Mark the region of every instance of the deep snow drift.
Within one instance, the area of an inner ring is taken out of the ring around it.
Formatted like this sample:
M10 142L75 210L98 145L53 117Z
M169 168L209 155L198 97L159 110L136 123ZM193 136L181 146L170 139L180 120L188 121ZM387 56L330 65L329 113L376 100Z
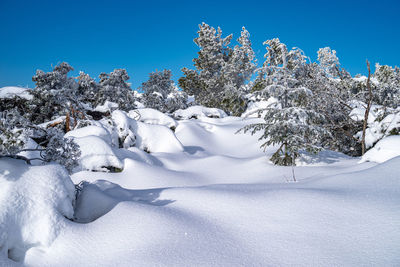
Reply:
M56 231L32 229L41 216L28 214L33 223L29 228L30 235L14 243L27 250L15 259L29 266L277 266L285 265L316 266L356 266L360 265L391 266L400 264L399 248L400 240L400 176L398 171L400 156L380 164L373 162L357 163L361 160L326 150L318 156L310 155L299 160L299 167L277 167L268 162L268 158L275 149L269 148L264 155L255 136L234 133L244 125L259 120L233 117L211 118L200 116L195 120L175 120L144 110L141 121L132 121L135 114L116 113L112 115L119 121L119 135L138 135L137 145L149 148L150 154L136 147L116 149L113 133L102 124L68 133L84 144L86 139L107 157L84 152L79 171L72 175L73 182L80 185L81 190L77 199L73 222L62 217L70 217L71 206L54 203L59 209L52 212L53 223L45 221L44 225L57 225ZM51 168L45 173L52 173L54 165L43 167L17 167L27 178L16 181L7 178L6 169L14 170L15 160L0 160L1 165L8 164L0 176L1 189L8 191L29 178L30 185L53 183L65 180L62 175L39 175L39 168ZM58 195L69 203L73 202L69 196L72 184L65 183L63 189L42 188L49 195L40 210L45 216L47 204L54 200L51 196ZM88 172L89 167L102 168L94 157L120 164L122 173ZM19 220L11 215L3 216L3 207L1 211L0 229L11 227L9 222ZM0 264L14 264L2 250ZM34 238L40 231L51 237L46 239ZM25 203L30 199L22 191L18 195ZM11 243L0 236L0 247ZM3 200L9 212L13 204ZM163 149L156 149L163 143ZM293 183L293 173L297 181Z

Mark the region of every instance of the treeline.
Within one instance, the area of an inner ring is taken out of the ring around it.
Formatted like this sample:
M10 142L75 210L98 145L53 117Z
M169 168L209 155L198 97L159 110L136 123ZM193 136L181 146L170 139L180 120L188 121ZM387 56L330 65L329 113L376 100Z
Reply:
M335 52L328 47L318 50L318 62L311 62L301 49L297 48L290 49L277 38L264 42L267 51L263 65L258 67L251 44L249 32L243 27L236 46L231 45L232 35L223 38L221 28L216 29L204 23L199 26L198 37L193 40L199 48L198 56L193 59L194 69L182 68L183 76L178 80L179 88L173 83L170 70L157 71L150 74L149 79L135 91L130 87L128 73L123 69L117 69L110 73L100 73L98 81L81 71L77 77L71 77L67 74L74 69L67 63L63 62L55 67L49 73L38 70L32 79L35 83L35 89L31 91L32 99L19 98L0 98L0 155L14 157L26 151L27 138L35 141L37 145L35 149L29 149L40 153L38 157L46 161L54 160L72 168L75 163L71 160L79 157L79 151L73 142L63 138L63 134L73 129L90 125L92 120L98 120L110 115L109 109L120 109L126 111L142 107L154 108L168 114L195 104L222 109L231 115L240 116L255 103L264 101L270 103L258 112L264 119L263 123L249 125L242 130L254 133L262 131L263 146L278 144L279 148L271 159L274 163L282 165L294 165L296 159L301 151L317 152L323 148L339 151L356 157L364 151L368 116L360 119L354 117L354 109L361 109L366 114L373 105L379 106L379 116L373 119L379 121L391 114L398 112L400 97L400 68L376 64L375 71L367 78L359 76L353 77L341 66ZM398 134L398 128L390 129L390 134ZM189 96L195 99L189 101Z

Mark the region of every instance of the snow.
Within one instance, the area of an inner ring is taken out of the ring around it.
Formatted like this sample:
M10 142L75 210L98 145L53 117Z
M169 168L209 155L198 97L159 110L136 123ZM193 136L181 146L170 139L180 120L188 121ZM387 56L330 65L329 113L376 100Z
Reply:
M118 108L118 104L117 103L106 100L104 104L103 105L99 105L93 110L96 111L106 113L106 112L110 112Z
M178 119L187 119L203 117L223 118L227 116L227 114L222 110L215 108L210 108L202 106L192 106L184 110L180 109L174 112L174 117Z
M32 100L33 96L30 93L30 89L26 88L11 86L7 86L9 87L4 87L0 88L0 98L9 98L20 97L27 100Z
M185 118L179 121L174 132L169 128L160 114L148 111L149 120L145 122L134 120L132 114L116 110L111 115L113 121L103 120L97 124L73 131L66 135L74 138L82 148L81 170L70 176L74 183L80 185L81 190L77 197L73 222L62 217L46 245L30 247L21 261L27 266L364 266L394 266L400 263L398 252L400 219L400 179L397 169L400 163L400 156L382 163L372 162L358 163L361 158L352 158L333 151L323 151L319 156L304 154L295 162L300 166L292 167L273 166L268 159L277 147L268 147L265 153L259 148L258 136L236 134L237 130L248 124L263 121L259 118L247 118L229 117L213 118L203 109L195 108L181 112ZM55 168L55 165L32 167L23 164L15 172L15 176L27 175L45 181L58 178L39 175L41 168ZM389 143L381 148L400 151L399 138L394 136L381 140ZM121 166L121 172L91 172L115 161ZM124 141L122 149L115 145L114 134ZM0 255L0 264L4 261L8 263L6 254ZM19 205L8 201L1 202L10 205ZM198 117L191 121L193 113Z
M40 250L50 246L59 233L66 224L66 218L72 218L74 213L72 204L75 198L74 191L74 186L65 169L58 165L36 166L29 166L22 161L18 160L1 158L0 161L0 265L11 264L11 261L5 260L8 258L14 261L23 262L27 250L34 248Z
M147 108L143 108L139 109L133 110L128 113L128 116L131 118L148 124L152 124L163 125L168 127L174 129L176 128L178 124L174 119L163 113L155 109Z
M103 139L106 143L111 144L112 142L110 135L110 133L103 127L91 125L82 128L76 129L65 134L65 137L72 137L79 138L89 136L97 136Z
M107 168L112 167L120 169L123 169L123 163L118 157L114 149L106 142L102 138L95 136L85 136L87 137L74 138L74 141L79 145L81 152L81 156L79 160L80 166L76 167L82 170L86 170L107 171Z
M386 137L381 140L372 148L365 153L360 161L363 162L369 161L381 163L398 156L400 156L400 136L396 135L397 136L390 136Z
M269 99L265 101L266 100L251 102L249 103L247 108L245 112L240 116L244 118L250 117L248 118L255 118L259 117L258 113L259 111L267 108L274 104L278 103L278 101L276 98L272 97L269 98Z

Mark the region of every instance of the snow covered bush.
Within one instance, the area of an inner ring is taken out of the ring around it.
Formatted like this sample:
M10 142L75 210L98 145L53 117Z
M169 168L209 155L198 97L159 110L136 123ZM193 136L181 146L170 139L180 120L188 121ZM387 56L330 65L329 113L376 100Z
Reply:
M22 159L29 163L33 160L39 160L45 162L56 162L64 166L68 171L72 172L73 168L78 165L76 164L80 154L79 146L70 139L64 137L64 133L60 130L56 128L43 129L30 123L15 110L12 110L4 112L0 112L0 156L12 157ZM37 152L38 156L26 156L20 154L28 151ZM29 143L34 143L33 146L28 146ZM29 142L29 140L33 140L37 142Z

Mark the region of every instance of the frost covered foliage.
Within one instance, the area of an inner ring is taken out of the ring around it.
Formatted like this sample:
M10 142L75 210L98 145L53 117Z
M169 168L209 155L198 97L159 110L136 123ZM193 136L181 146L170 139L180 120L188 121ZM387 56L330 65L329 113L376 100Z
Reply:
M400 69L397 67L393 68L387 65L381 65L377 62L375 72L373 76L379 84L377 87L377 91L375 95L375 101L377 104L392 108L397 108L400 104Z
M161 72L158 71L150 73L148 81L142 83L140 89L144 92L142 96L143 101L146 107L156 109L162 112L166 112L171 113L178 109L182 109L187 107L187 97L186 93L178 91L172 80L171 81L172 74L170 70L164 70Z
M0 112L0 155L16 155L24 146L26 142L26 136L24 132L24 128L26 124L26 120L21 116L16 109L12 109L12 110Z
M272 104L262 111L264 116L264 122L260 123L251 124L241 129L244 133L249 131L253 134L259 131L263 132L259 140L265 140L261 147L265 148L271 145L279 145L278 150L272 155L271 160L274 164L287 166L291 165L295 165L295 161L301 151L305 150L309 152L316 153L322 149L321 143L324 136L329 135L327 131L320 126L325 117L313 110L309 100L311 99L312 93L308 88L300 87L297 77L303 70L306 64L305 57L300 49L295 49L288 51L286 45L282 43L277 38L264 42L267 47L266 60L264 63L262 71L265 75L262 82L265 87L260 90L270 97L273 97L279 101Z
M125 69L115 69L114 71L108 74L102 72L99 76L100 82L99 82L97 94L95 96L96 101L95 104L98 105L102 105L107 101L117 103L120 109L128 111L135 108L135 101L134 94L129 84L126 82L129 78L129 77Z
M78 145L70 138L64 138L64 133L59 130L55 128L51 128L46 131L46 135L43 137L48 141L44 144L45 146L44 153L41 154L44 160L44 161L51 162L51 161L56 162L62 165L70 172L76 167L78 166L78 162L81 152Z
M68 77L68 73L74 69L67 63L63 62L58 65L50 72L44 72L38 69L36 73L32 78L36 85L35 89L33 92L34 97L30 104L31 110L29 114L29 120L36 124L42 123L56 118L60 116L65 115L72 109L79 110L81 109L77 94L77 85L75 81L72 77Z
M77 165L77 161L80 155L79 146L70 139L64 137L64 133L60 130L56 128L44 129L32 124L26 119L20 115L16 109L3 112L0 112L0 156L14 157L15 158L24 159L27 163L31 163L32 160L39 160L45 162L57 162L65 167L70 173ZM34 140L39 144L29 147L28 145L28 139ZM27 155L20 155L24 152L37 152L38 156Z
M228 112L239 115L245 109L245 105L241 100L244 100L242 88L244 84L252 75L256 67L254 53L252 49L248 31L243 27L240 38L238 40L238 45L233 48L229 47L233 36L222 37L222 32L220 28L216 29L204 23L199 26L198 37L193 40L199 48L198 57L193 60L196 70L192 70L187 68L182 69L184 76L179 79L179 85L187 94L195 96L197 103L210 107L224 108ZM241 99L237 102L236 99Z

